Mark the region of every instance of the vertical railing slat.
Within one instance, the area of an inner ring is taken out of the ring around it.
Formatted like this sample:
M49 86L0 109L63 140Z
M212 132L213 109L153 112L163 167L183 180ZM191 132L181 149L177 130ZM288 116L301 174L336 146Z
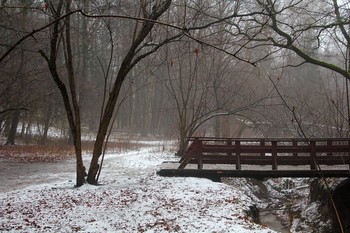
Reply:
M328 140L327 141L327 146L328 148L332 148L333 145L331 144L333 144L331 139L330 139ZM333 155L332 152L328 152L327 154L328 156L332 156Z
M312 170L316 170L316 147L315 149L316 145L316 141L312 140L314 141L310 141L310 169Z
M263 138L261 141L260 139L260 144L261 148L265 148L265 141ZM260 154L261 156L265 156L265 152L261 152Z
M231 139L227 139L227 142L226 142L228 146L232 146L232 140ZM228 156L232 156L232 154L233 154L231 150L228 152Z
M198 147L195 157L196 155L197 161L197 168L198 170L202 170L203 168L203 142L204 141L200 140L198 142Z
M296 148L298 147L298 141L295 139L293 139L292 142L292 146ZM298 154L297 152L293 152L293 156L295 157L299 155Z
M272 170L278 170L277 155L277 141L273 141L271 142L272 144Z
M236 170L241 170L241 166L240 153L241 155L240 148L240 141L236 140L238 141L235 141L235 146L236 162Z

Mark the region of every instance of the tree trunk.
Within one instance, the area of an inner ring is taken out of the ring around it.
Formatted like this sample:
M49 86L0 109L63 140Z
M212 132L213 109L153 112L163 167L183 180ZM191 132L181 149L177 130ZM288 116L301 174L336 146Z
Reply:
M70 92L72 105L69 105L73 115L72 114L71 121L72 119L71 126L73 138L76 156L76 186L78 187L82 186L85 182L85 168L83 164L82 156L81 139L81 123L80 108L78 103L76 83L73 65L73 59L71 42L70 29L70 15L65 20L65 24L66 28L65 33L66 37L65 38L65 42L67 55L66 58L67 62L66 62ZM70 2L66 2L66 13L68 14L70 11Z
M48 111L46 113L44 121L44 125L43 134L41 141L41 142L43 145L46 144L48 135L48 131L50 126L51 115L52 109L50 104L49 102Z
M82 156L81 141L82 140L78 140L78 144L77 142L74 146L75 147L76 159L76 187L78 187L82 186L85 182L86 170L83 164Z
M142 60L145 56L138 57L134 58L137 54L137 50L139 46L144 40L153 28L154 23L150 22L143 22L142 26L140 30L134 40L128 52L123 60L114 84L109 97L106 104L99 127L94 147L93 154L90 165L87 180L88 183L93 184L97 184L97 176L99 168L99 159L102 153L104 143L106 136L115 108L122 84L125 78L132 69L137 63L135 60L138 61ZM171 3L171 0L165 0L164 2L154 6L150 15L149 14L149 19L153 20L157 20L169 7Z
M11 125L8 134L6 145L14 145L15 143L15 139L17 131L17 127L19 122L20 116L20 111L18 110L16 110L13 115L11 122Z
M99 129L97 134L93 152L93 156L91 160L88 174L87 181L90 184L97 184L97 182L96 178L99 168L99 159L102 153L104 143L110 122L112 118L115 106L120 90L123 81L127 73L124 74L121 74L121 76L125 76L116 80L115 85L111 94L108 100L104 113L103 117L99 126Z
M58 21L54 24L51 36L50 47L50 56L48 57L43 51L39 51L42 56L44 57L48 64L50 71L52 77L61 94L66 112L67 117L69 124L75 150L76 158L76 187L82 186L85 182L85 168L83 164L81 148L80 112L77 100L76 90L74 77L73 60L71 48L70 37L70 18L66 16L65 24L66 28L65 33L66 37L64 42L66 47L66 65L68 76L69 86L72 103L71 103L66 85L62 80L58 72L56 63L57 61L58 52L56 48L58 47L60 31L60 22ZM56 11L54 13L54 18L59 19L63 5L63 0L60 0L57 7ZM70 11L69 1L66 6L66 14Z

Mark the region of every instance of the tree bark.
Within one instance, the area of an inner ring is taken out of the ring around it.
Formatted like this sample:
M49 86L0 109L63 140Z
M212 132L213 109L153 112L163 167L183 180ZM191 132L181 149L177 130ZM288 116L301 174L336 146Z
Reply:
M114 84L104 110L97 134L92 157L87 178L87 182L91 184L97 184L97 179L96 179L99 168L99 159L102 153L104 143L106 136L115 108L116 103L119 95L122 84L127 75L130 71L136 64L135 61L139 61L143 58L138 57L134 60L135 56L137 56L137 50L139 46L144 40L153 28L154 24L153 22L143 22L143 24L135 39L132 44L121 65ZM171 0L167 0L157 6L154 6L150 15L149 14L149 19L153 20L157 20L169 7L171 3Z
M13 115L11 122L11 124L8 135L6 143L6 145L14 145L15 143L15 139L17 131L17 127L20 119L20 111L18 110L16 110Z
M42 144L45 145L47 141L49 126L50 128L50 124L52 113L52 108L50 103L47 108L47 111L45 115L44 122L44 126L43 133L41 141Z
M71 45L70 28L70 16L67 16L65 22L66 29L65 31L66 39L67 65L68 76L71 98L73 113L74 125L72 130L75 149L76 157L76 186L78 187L82 186L85 182L85 168L83 164L82 156L81 139L81 123L80 110L77 98L77 90L76 86L75 79L73 64L73 58ZM66 6L66 14L70 13L70 1L67 1Z
M65 84L60 77L56 65L58 53L57 49L58 45L58 39L60 34L59 25L60 27L59 21L55 22L53 26L53 30L51 35L50 48L50 56L48 57L43 51L39 51L42 56L44 57L48 64L49 69L52 77L61 94L66 112L67 118L69 123L70 129L71 134L72 134L76 157L76 187L82 186L85 182L85 167L83 166L81 146L80 114L79 105L78 107L74 77L73 61L71 49L70 38L70 18L66 17L65 25L66 27L65 34L66 32L66 37L65 41L67 56L66 67L67 69L72 101L72 105L71 103L66 85ZM54 18L56 19L60 17L61 12L63 5L63 0L61 0L58 5L54 13ZM70 11L69 7L71 6L67 2L66 8L66 12Z

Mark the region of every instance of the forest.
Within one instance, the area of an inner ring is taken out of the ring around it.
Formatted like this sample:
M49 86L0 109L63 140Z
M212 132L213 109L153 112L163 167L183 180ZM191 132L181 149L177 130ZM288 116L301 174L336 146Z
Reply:
M87 183L98 183L96 178L101 157L111 133L124 133L152 137L177 139L180 156L187 145L186 137L195 136L240 137L348 137L350 125L349 83L350 75L350 2L337 0L312 1L304 0L155 0L53 0L1 0L0 15L0 133L7 138L6 144L13 145L18 137L25 138L32 143L44 144L50 142L50 130L55 129L59 137L74 144L77 166L77 187L85 182L84 173L88 172ZM94 134L93 156L87 172L82 162L82 145L83 135Z

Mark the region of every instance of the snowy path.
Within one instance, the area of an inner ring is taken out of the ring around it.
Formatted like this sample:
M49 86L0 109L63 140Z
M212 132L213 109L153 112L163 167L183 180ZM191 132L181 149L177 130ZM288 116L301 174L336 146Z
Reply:
M85 185L79 189L72 188L74 184L74 160L61 163L49 164L17 164L1 160L2 167L1 172L1 181L4 187L0 190L0 232L6 231L15 232L238 232L273 232L262 226L252 223L245 213L251 203L250 199L243 191L221 183L215 183L207 179L191 178L168 178L156 176L155 172L163 161L173 159L172 155L158 151L153 148L147 148L137 151L133 151L120 154L110 154L106 157L100 181L103 185L99 186Z
M13 190L25 188L32 185L37 184L41 184L62 181L66 181L68 176L74 179L75 163L74 158L67 161L52 163L27 163L11 161L0 157L0 193L7 192Z

